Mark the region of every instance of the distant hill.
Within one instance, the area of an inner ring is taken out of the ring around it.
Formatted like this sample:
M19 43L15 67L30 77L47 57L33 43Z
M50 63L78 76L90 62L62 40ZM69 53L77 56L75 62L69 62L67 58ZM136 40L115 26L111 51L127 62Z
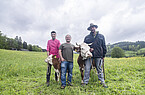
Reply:
M126 56L135 56L144 54L145 50L142 48L145 48L145 41L137 41L135 42L120 42L113 44L108 44L107 47L107 52L106 56L110 57L111 56L111 52L114 47L120 47L121 48L127 53ZM131 52L128 52L129 51Z

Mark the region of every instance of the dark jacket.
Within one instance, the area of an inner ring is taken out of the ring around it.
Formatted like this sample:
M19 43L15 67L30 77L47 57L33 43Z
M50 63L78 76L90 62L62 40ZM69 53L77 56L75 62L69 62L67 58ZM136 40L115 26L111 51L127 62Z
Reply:
M84 42L88 44L92 43L93 44L89 46L94 49L93 53L92 51L93 57L99 58L101 58L105 57L105 55L107 51L105 43L105 39L103 35L101 34L99 34L99 32L96 34L95 39L92 32L90 32L90 34L85 37Z

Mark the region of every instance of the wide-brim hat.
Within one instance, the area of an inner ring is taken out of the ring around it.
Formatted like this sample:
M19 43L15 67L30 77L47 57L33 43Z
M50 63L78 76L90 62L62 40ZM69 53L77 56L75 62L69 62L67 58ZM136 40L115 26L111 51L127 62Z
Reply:
M89 27L88 26L87 30L91 31L91 28L94 27L98 28L98 26L93 24L92 22Z

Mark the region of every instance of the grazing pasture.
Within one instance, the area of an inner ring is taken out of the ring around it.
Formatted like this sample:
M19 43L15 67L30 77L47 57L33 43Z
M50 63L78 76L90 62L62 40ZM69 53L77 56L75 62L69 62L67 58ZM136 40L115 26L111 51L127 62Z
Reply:
M108 86L108 88L103 88L99 83L97 75L92 70L90 74L91 76L90 81L89 79L89 84L83 87L79 84L81 84L81 77L78 64L77 65L77 60L78 54L74 54L74 62L72 87L68 86L67 85L65 89L60 89L61 83L54 80L54 71L53 67L52 70L50 82L50 86L48 88L46 85L46 78L47 64L43 61L46 57L46 52L39 52L17 51L13 51L0 49L0 95L14 95L16 94L27 95L25 94L34 95L40 94L45 95L96 95L98 94L103 95L122 94L129 95L127 94L135 95L133 94L141 95L145 94L145 57L120 58L119 59L115 58L105 58L105 67L106 83Z

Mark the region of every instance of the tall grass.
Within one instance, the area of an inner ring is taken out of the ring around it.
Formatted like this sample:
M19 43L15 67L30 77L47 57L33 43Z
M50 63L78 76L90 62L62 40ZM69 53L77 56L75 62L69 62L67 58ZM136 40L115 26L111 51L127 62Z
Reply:
M106 95L111 94L109 95L116 94L127 94L125 95L132 94L143 95L145 92L145 59L144 57L122 58L118 59L114 58L105 58L105 63L106 83L109 88L104 88L100 85L99 84L97 75L92 71L91 72L91 77L88 85L83 87L80 85L81 81L81 79L78 65L76 61L76 60L78 56L76 53L74 56L73 81L72 79L73 86L72 87L68 87L68 85L64 90L60 89L61 83L54 80L54 71L52 67L51 79L49 88L45 85L46 79L47 64L43 61L46 57L46 53L38 52L15 51L5 50L0 49L0 94L5 95L12 95L19 94L24 95L28 94L33 95L41 94L52 95L77 95L75 94L82 95L93 95L97 94Z

